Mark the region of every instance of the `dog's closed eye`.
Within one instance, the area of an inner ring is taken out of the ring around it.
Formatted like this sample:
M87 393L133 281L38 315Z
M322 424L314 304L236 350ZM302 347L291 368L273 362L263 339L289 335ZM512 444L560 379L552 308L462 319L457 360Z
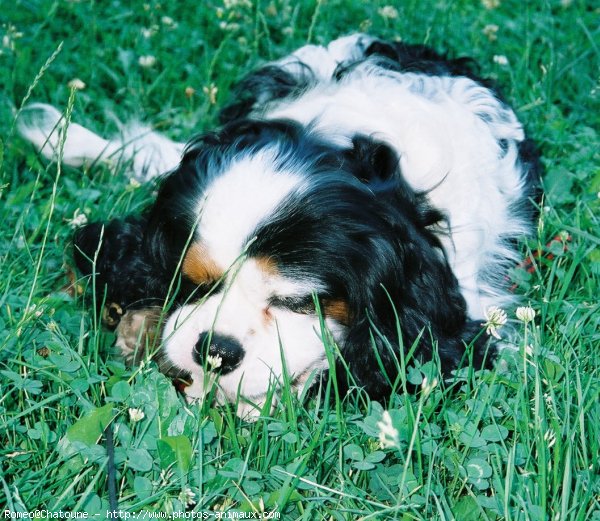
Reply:
M309 295L310 296L274 296L268 299L269 307L273 307L291 311L295 313L304 314L311 314L315 313L315 306L313 296Z

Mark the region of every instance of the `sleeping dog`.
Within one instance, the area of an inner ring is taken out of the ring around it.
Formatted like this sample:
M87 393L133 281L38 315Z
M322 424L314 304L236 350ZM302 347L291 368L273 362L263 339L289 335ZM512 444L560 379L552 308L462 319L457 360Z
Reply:
M507 270L518 262L517 239L531 232L533 221L531 198L537 189L538 165L536 154L513 110L502 100L489 81L479 78L472 60L447 58L424 46L384 41L359 33L322 46L308 45L242 79L231 103L221 111L221 127L192 139L186 146L139 127L110 142L74 124L66 130L62 159L74 166L91 157L109 161L117 151L132 159L132 174L144 179L166 170L155 201L143 215L83 227L75 233L75 261L84 275L94 273L117 322L122 312L154 315L169 301L162 329L161 357L169 365L190 375L194 383L186 390L190 397L203 397L216 379L219 401L237 401L240 415L254 414L263 405L269 384L280 382L285 372L299 389L311 374L329 370L324 343L337 344L340 386L360 386L373 398L385 397L398 381L401 352L414 346L421 359L438 358L445 373L466 362L480 368L496 349L481 328L488 307L510 305L516 298L508 289ZM34 111L20 130L49 155L58 142ZM49 109L41 105L36 112L53 122ZM121 333L121 348L130 355L132 347Z

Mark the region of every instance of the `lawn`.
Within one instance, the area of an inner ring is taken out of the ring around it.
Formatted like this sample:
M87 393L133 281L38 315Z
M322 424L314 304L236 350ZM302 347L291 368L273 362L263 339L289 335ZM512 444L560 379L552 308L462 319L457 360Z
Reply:
M105 425L112 424L117 496L123 513L169 513L270 512L282 519L324 519L593 520L600 521L600 226L600 124L600 9L589 0L407 0L403 2L331 0L98 1L84 0L0 0L0 457L0 505L16 512L88 513L104 520L109 509ZM100 319L74 284L70 264L70 239L77 222L115 217L141 210L152 198L154 187L129 181L121 165L93 165L79 170L46 163L15 133L15 112L27 101L53 103L69 117L105 136L117 131L119 122L139 118L180 141L211 127L236 78L260 63L283 55L307 42L318 43L358 30L386 37L395 37L478 59L484 75L495 78L543 153L545 197L541 206L537 237L522 243L523 259L531 258L530 270L514 266L511 283L535 313L534 321L518 320L513 309L506 312L523 337L519 351L505 356L492 372L461 371L450 381L439 380L435 365L410 362L401 386L416 385L418 392L396 394L386 405L372 402L358 390L340 398L332 382L324 383L316 397L305 398L285 392L277 409L251 424L238 419L230 408L187 404L151 361L130 369L114 354L114 336L100 326Z

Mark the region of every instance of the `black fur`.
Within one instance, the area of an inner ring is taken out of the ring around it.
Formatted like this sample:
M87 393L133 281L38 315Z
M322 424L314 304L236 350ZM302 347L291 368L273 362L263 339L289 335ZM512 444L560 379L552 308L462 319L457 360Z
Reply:
M104 322L111 327L115 327L124 311L165 305L168 300L183 302L198 292L192 283L178 274L177 268L193 226L184 221L186 213L179 207L190 194L185 183L174 188L178 181L184 181L180 175L165 178L155 204L140 217L133 216L104 223L95 222L78 229L73 237L73 255L78 270L85 276L94 275L91 285L95 291L95 304L99 310L105 304L108 314Z
M155 266L142 254L142 243L147 224L147 218L129 217L123 220L114 220L105 224L93 223L77 230L74 236L74 259L77 267L83 275L95 275L92 284L94 286L97 305L114 303L124 310L137 304L140 308L151 304L155 296L164 294L163 280L157 273Z

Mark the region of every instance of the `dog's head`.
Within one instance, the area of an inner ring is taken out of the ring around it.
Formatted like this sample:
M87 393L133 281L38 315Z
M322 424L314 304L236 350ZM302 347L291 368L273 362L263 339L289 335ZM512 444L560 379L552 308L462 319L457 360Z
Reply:
M162 335L167 358L197 378L207 370L220 372L220 386L229 400L239 392L250 399L264 395L271 380L280 378L285 370L294 379L327 365L323 339L328 334L338 345L354 382L376 397L388 392L397 376L399 350L418 341L420 353L430 358L436 341L442 363L452 368L464 353L463 341L475 337L473 325L468 322L465 303L434 229L443 227L443 216L428 206L425 195L416 193L404 182L395 153L385 144L359 134L346 142L330 143L313 131L292 122L241 120L191 142L178 168L164 179L154 204L144 218L106 225L99 253L92 252L98 243L99 228L84 228L76 238L76 248L96 260L97 270L108 288L108 300L117 294L126 305L144 298L165 299L179 273L182 279L180 305L171 311Z

